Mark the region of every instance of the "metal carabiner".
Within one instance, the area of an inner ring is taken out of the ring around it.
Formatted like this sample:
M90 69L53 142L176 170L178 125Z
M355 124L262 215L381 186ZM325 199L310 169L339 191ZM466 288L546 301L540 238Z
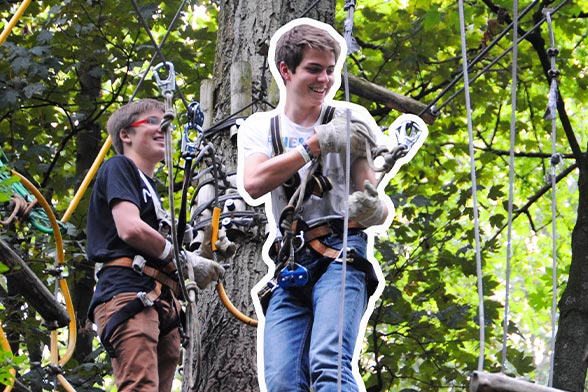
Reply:
M300 230L300 233L293 238L292 241L292 247L294 252L299 252L304 247L305 243L304 236L304 232Z
M160 88L164 96L168 93L173 93L175 89L175 73L173 64L169 62L163 62L156 65L153 69L153 75L159 88ZM167 79L163 80L160 77L160 68L164 68L168 71Z

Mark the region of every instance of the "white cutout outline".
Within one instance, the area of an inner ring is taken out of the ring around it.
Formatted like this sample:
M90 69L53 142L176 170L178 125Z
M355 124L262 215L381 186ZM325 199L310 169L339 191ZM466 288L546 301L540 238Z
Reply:
M360 392L366 392L364 383L359 371L359 358L368 322L373 312L376 302L380 297L385 287L386 283L379 263L374 256L374 239L376 235L385 235L394 217L394 206L391 199L385 195L384 189L402 165L410 161L423 144L428 132L427 126L421 118L415 115L403 114L393 122L389 129L396 127L404 121L414 121L421 130L421 135L405 157L398 159L391 170L385 174L378 187L379 196L385 203L388 210L388 216L383 224L366 228L367 240L366 252L368 260L373 266L378 282L375 292L369 297L367 306L361 320L352 360L352 372ZM242 147L241 134L237 133L238 145L237 188L239 193L247 203L253 206L258 206L263 203L268 221L266 230L268 235L262 249L262 257L264 262L268 267L268 272L258 283L254 285L250 292L258 319L257 334L257 356L258 382L261 392L267 392L264 369L263 340L265 325L265 319L260 301L257 294L273 277L275 270L274 262L269 256L269 251L277 234L276 221L272 211L271 191L256 199L251 198L244 188L244 153ZM279 28L271 38L268 54L268 60L270 71L279 88L280 94L280 99L276 109L258 115L272 117L283 111L286 100L286 88L283 80L275 63L275 51L277 42L282 35L294 27L303 24L311 25L324 30L332 36L339 44L341 48L341 52L336 62L334 83L324 100L324 104L335 106L339 108L346 107L367 112L364 107L344 101L333 101L334 97L341 84L341 72L347 56L347 46L344 38L330 25L308 18L300 18L292 21ZM380 131L377 135L378 144L385 144L391 150L397 145L397 141L390 138ZM380 129L370 114L368 115L370 128Z

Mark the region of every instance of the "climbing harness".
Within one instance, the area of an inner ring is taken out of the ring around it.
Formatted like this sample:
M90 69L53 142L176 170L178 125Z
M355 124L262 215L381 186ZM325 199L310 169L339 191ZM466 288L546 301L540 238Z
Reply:
M304 248L305 243L304 234L302 230L299 212L302 206L302 202L313 194L322 198L324 194L332 189L332 185L327 177L323 175L320 161L314 157L311 162L303 182L298 172L283 183L282 188L289 202L281 212L278 222L282 235L274 242L272 254L276 265L274 275L258 293L264 312L274 290L278 287L285 288L306 286L310 278L308 271L305 267L295 262L295 254ZM280 115L276 115L270 119L270 134L273 156L283 154L285 150L280 127ZM321 115L320 123L325 124L331 121L335 113L335 107L326 106ZM339 255L341 251L337 251L335 257Z

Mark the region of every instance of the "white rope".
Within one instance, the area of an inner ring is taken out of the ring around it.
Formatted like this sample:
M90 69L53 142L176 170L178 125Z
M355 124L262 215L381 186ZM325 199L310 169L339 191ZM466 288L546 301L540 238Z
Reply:
M478 370L482 371L484 363L485 327L483 288L483 283L480 247L479 220L478 214L477 185L475 163L471 109L469 89L469 80L465 28L465 21L463 0L459 0L459 11L460 23L461 43L465 101L467 114L467 121L469 141L469 150L471 171L472 191L473 208L475 231L475 249L479 306L480 344L480 352L478 364Z
M551 318L551 354L548 386L552 387L553 377L555 351L557 295L557 228L556 219L557 215L556 204L556 170L557 164L561 161L561 157L557 153L557 131L556 127L557 113L557 90L558 92L557 81L558 72L556 69L556 59L557 51L555 48L555 41L551 17L552 9L545 9L544 11L549 30L551 46L547 53L551 58L551 68L549 72L551 79L550 89L548 101L548 111L552 124L552 141L551 172L550 179L552 194L551 213L552 211L552 295Z
M508 325L509 325L509 303L512 249L512 231L513 209L514 187L514 151L516 135L517 88L518 54L518 0L514 0L513 5L513 23L512 68L511 97L511 113L510 136L509 175L508 223L507 238L507 247L505 279L505 299L504 312L503 335L503 343L501 361L501 370L504 374L507 357Z
M348 197L343 197L343 211L345 211L343 222L342 252L341 256L342 267L341 278L339 318L338 323L338 347L337 370L337 391L342 392L343 351L343 339L346 283L347 261L348 226L349 226ZM344 195L349 195L350 185L351 155L350 151L351 147L350 139L351 133L350 127L351 117L350 109L346 109L346 130L345 179ZM344 28L344 37L346 41L348 53L350 53L354 50L352 33L353 27L353 18L355 6L355 0L347 1L345 6L348 12ZM343 74L345 99L348 103L350 99L348 76L347 61L343 62Z

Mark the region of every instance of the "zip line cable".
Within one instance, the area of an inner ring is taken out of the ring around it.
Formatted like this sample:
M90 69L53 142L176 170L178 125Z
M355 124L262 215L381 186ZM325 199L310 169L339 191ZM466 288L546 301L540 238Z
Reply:
M480 242L478 209L477 190L477 185L474 150L473 135L469 86L468 64L466 42L464 7L463 0L459 0L459 13L460 23L461 45L464 86L465 100L467 116L467 122L469 141L469 148L471 171L473 209L475 232L475 251L476 261L477 281L479 301L480 353L478 364L478 370L482 371L484 363L485 327L483 292L483 287L482 266L480 250Z
M501 356L501 370L504 374L506 370L508 329L509 321L511 264L512 248L512 232L514 188L514 150L516 142L516 123L518 79L518 45L512 45L512 61L511 102L510 146L509 157L509 186L508 209L507 250L505 273L505 300L504 311L503 334L503 344ZM512 40L515 44L518 39L518 0L513 0L513 36Z
M450 83L430 104L419 113L419 117L428 111L433 111L436 113L446 106L464 91L463 87L459 89L444 102L438 106L433 105L440 100L449 90L452 87L462 78L464 74L462 70ZM470 79L470 83L475 81L489 70L493 66L512 51L512 45L506 49L473 77ZM518 39L517 44L519 44L545 22L546 18L543 17L530 29ZM562 2L552 9L552 14L554 14L566 4L570 0L562 0ZM530 10L528 8L535 3L533 3L519 14L519 19ZM492 48L498 41L496 39L490 43L486 49ZM468 71L473 63L473 62L468 67ZM476 60L481 56L477 55Z
M419 113L419 117L431 110L437 112L447 105L455 96L460 94L461 90L454 95L440 106L434 106L450 89L456 85L459 80L463 77L465 71L460 71L457 75L435 98L432 102ZM471 60L467 68L467 72L471 71L471 68L485 57L492 48L497 45L499 41L503 38L514 25L514 21L510 23L482 50L478 54L473 60ZM522 11L519 17L521 18L527 14L540 0L535 0ZM502 53L506 54L510 52L510 48Z
M157 44L154 38L148 25L143 17L137 4L136 0L132 0L132 3L135 9L137 15L139 19L150 39L154 47L156 52L162 60L163 63L167 65L166 59L161 50L161 46ZM170 24L170 28L167 29L161 44L162 46L171 31L171 28L176 22L181 12L188 0L184 0L178 9L172 20ZM187 109L189 105L185 97L180 89L176 88L177 91L186 109ZM136 89L137 91L140 86L153 62L154 55L148 67Z

